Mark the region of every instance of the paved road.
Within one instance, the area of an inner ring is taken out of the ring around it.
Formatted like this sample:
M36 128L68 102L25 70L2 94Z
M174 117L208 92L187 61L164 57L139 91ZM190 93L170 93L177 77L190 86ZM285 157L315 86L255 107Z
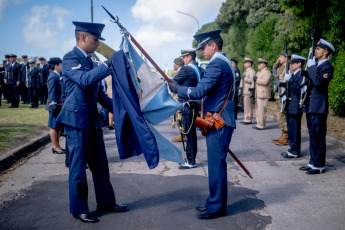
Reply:
M252 125L245 126L238 123L230 146L232 150L243 162L255 178L250 180L229 155L228 160L228 199L227 216L212 220L197 220L194 206L203 204L208 194L206 147L204 137L198 135L198 167L190 170L179 170L176 163L161 160L160 164L153 170L148 169L143 156L123 160L119 160L113 131L104 130L105 138L111 173L111 180L119 203L126 203L130 209L128 213L100 214L95 211L96 207L90 171L88 172L89 190L89 210L99 217L100 222L96 224L85 224L75 220L68 212L68 169L64 167L64 156L51 154L51 144L46 145L20 166L0 177L0 229L111 229L267 229L271 230L282 229L345 229L345 215L345 151L334 146L327 145L327 162L326 173L319 175L308 175L297 168L308 163L308 137L303 132L302 143L302 158L290 160L283 159L279 154L288 147L280 147L271 143L271 139L278 137L280 133L275 121L268 121L268 129L263 131L252 130ZM166 121L156 127L169 139L177 135L177 129L173 130L170 122ZM177 146L182 149L182 145L178 142Z

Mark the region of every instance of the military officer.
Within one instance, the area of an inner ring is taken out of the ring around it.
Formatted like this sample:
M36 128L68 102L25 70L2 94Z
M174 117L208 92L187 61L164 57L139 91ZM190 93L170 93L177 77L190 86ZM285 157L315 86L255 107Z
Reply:
M86 222L93 223L98 222L97 218L89 213L88 202L88 193L86 173L86 166L88 165L92 173L94 184L98 212L122 212L127 210L127 206L116 204L115 195L110 180L108 164L99 114L97 108L97 101L110 112L113 112L112 100L108 97L104 91L100 81L110 75L110 69L105 63L96 66L91 59L90 54L94 52L100 44L99 40L105 40L101 37L101 33L105 25L97 23L77 22L73 22L75 27L76 46L63 57L62 71L63 79L65 86L66 98L59 115L57 121L64 124L64 128L67 135L67 142L69 153L69 177L70 211L76 219Z
M36 66L35 68L35 61L34 59L30 59L29 62L29 67L26 82L26 87L28 88L30 99L31 107L29 108L35 108L37 109L39 105L38 104L38 98L39 72L37 68Z
M20 74L21 76L20 69L20 64L16 62L17 57L18 56L14 54L10 54L10 63L8 66L7 76L5 80L4 81L8 88L8 95L10 99L11 105L9 108L18 108L19 104L19 98Z
M178 73L181 68L184 64L181 58L181 57L174 59L174 71L172 75L172 77L178 76L177 75ZM172 138L172 142L182 142L182 139L181 134L178 134L176 137ZM176 112L173 119L174 119L174 122L178 120L177 119L180 113L180 111L179 111L177 112ZM178 97L176 93L173 93L173 98L177 101L178 101ZM184 137L185 140L185 135L183 135Z
M39 60L40 64L38 65L39 75L39 100L41 105L45 105L47 101L48 95L47 84L47 80L49 73L49 71L47 65L46 66L44 57L40 57Z
M184 64L181 58L175 58L174 61L174 71L172 75L172 77L175 77L178 73L181 68Z
M288 61L291 57L291 51L287 51L287 55L285 50L281 51L281 52L279 57L273 66L273 74L276 79L275 80L274 90L275 88L276 109L275 107L277 120L278 125L282 132L280 137L276 139L272 139L272 142L278 145L289 145L286 117L281 111L281 102L280 95L279 95L282 89L278 87L280 82L285 82L284 78L286 71L286 66L288 62Z
M243 77L240 84L240 88L242 88L243 99L244 115L244 119L241 123L246 125L247 124L251 124L252 122L253 112L252 103L250 98L250 94L249 87L250 89L253 83L253 78L255 74L255 72L252 66L253 64L253 60L249 58L245 57L244 60L244 64L245 72L243 73Z
M286 152L282 152L281 155L285 158L296 158L300 157L301 141L301 124L302 110L299 105L301 90L300 86L304 75L308 74L307 72L302 70L302 68L306 60L304 57L297 55L293 54L291 57L290 68L290 73L285 75L285 81L279 84L285 86L288 84L287 90L289 90L288 106L286 116L288 135L289 144L290 148Z
M255 82L255 86L256 108L256 115L257 125L253 127L254 129L259 130L264 130L266 127L266 117L267 111L268 101L271 96L271 73L268 69L267 66L268 62L265 60L259 57L258 62L258 70L257 75L252 78Z
M213 129L207 134L206 139L208 164L209 186L210 193L205 204L205 205L195 207L200 213L197 218L204 219L208 219L226 215L227 197L227 169L226 158L233 131L235 128L235 119L234 106L231 100L234 94L235 75L232 65L222 52L223 41L220 35L221 30L216 30L194 35L194 37L199 44L198 48L203 56L210 61L205 70L203 77L196 87L179 86L173 82L168 84L173 91L178 92L178 97L191 100L195 99L199 100L204 97L204 104L205 114L208 112L215 113L219 113L222 107L225 105L224 109L221 114L221 116L227 124L219 130ZM226 104L225 104L227 96L230 95Z
M3 61L4 75L4 80L7 79L8 71L8 67L10 63L10 55L8 54L5 55L5 60ZM3 87L3 91L4 99L5 99L7 104L10 103L10 97L8 95L8 85L4 83Z
M238 95L241 79L240 71L237 67L238 61L234 59L230 59L231 63L235 72L235 79L236 91L236 95L234 97L233 101L235 108L235 119L237 119L238 107L239 100L238 99Z
M328 86L333 76L334 67L329 62L328 58L335 50L332 44L324 39L320 39L315 50L313 59L308 59L307 66L308 66L307 71L312 84L311 88L311 92L307 102L307 106L304 112L306 112L307 124L309 133L310 145L309 150L311 158L308 165L300 168L302 170L306 170L308 174L317 174L324 173L326 153L326 145L327 119L329 103L328 100Z
M0 66L0 105L1 107L2 97L4 85L4 83L5 69L3 65L1 68Z
M60 82L60 75L62 71L62 60L57 57L52 57L48 62L52 70L52 71L48 77L47 83L48 89L48 103L45 109L49 111L48 127L50 128L50 136L53 146L51 151L55 154L61 154L65 153L65 152L60 145L59 141L61 132L62 124L56 121L58 115L61 109L62 103L62 90Z
M28 70L30 67L29 68L28 56L26 55L22 55L22 58L23 62L21 65L21 74L20 85L20 89L21 99L23 104L29 104L30 102L28 89L26 86L26 82Z
M194 124L195 112L199 112L191 110L186 104L181 110L181 118L183 129L183 133L186 137L186 154L185 163L179 166L185 168L193 168L197 166L195 160L197 153L197 141L196 128ZM196 53L195 49L184 49L186 50L181 50L182 60L184 62L184 66L181 67L178 73L174 78L173 81L179 85L191 87L195 87L201 79L202 73L198 66L197 62L195 61ZM178 101L184 104L184 99L180 98L179 97Z

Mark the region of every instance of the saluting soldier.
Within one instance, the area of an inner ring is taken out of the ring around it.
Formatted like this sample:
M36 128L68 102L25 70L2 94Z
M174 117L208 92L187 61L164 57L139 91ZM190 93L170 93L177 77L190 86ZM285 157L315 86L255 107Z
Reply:
M183 133L186 137L186 154L185 163L179 167L186 168L193 168L197 166L195 160L197 153L197 141L196 128L193 119L196 115L195 115L193 110L189 108L185 105L181 110L182 119ZM197 62L195 61L196 55L195 49L187 49L185 50L181 50L182 60L184 64L180 69L178 73L174 78L173 81L179 85L191 87L194 87L199 83L202 76L202 73L198 66ZM180 98L179 97L178 101L184 104L184 99Z
M255 85L256 109L256 118L257 124L253 128L257 130L264 130L266 127L266 117L267 111L268 101L271 96L271 73L268 69L267 66L268 62L265 60L259 57L258 62L258 70L257 76L254 76L253 79L255 81Z
M281 111L281 101L279 93L282 91L282 88L279 88L279 83L281 82L285 82L284 77L287 63L291 56L291 51L288 51L287 55L285 50L281 51L281 52L279 57L273 66L273 74L274 72L276 78L274 87L276 103L276 109L275 107L277 120L278 125L282 132L280 137L276 139L272 139L272 142L278 145L287 145L289 144L288 137L288 133L287 126L286 117Z
M29 67L26 82L26 86L28 89L30 97L31 108L35 108L37 109L39 105L38 104L38 97L39 91L38 93L39 79L39 71L35 65L35 61L34 59L30 59L29 62Z
M253 78L255 74L255 72L252 66L253 64L253 60L249 58L245 57L244 60L244 64L245 72L243 73L243 77L241 81L240 86L242 89L243 99L244 115L244 119L241 123L246 125L247 124L251 124L252 122L253 113L252 102L250 97L251 91L250 93L249 88L251 88L253 82Z
M171 90L178 93L178 97L191 100L199 100L204 97L204 116L207 112L214 113L219 113L223 106L224 109L220 115L227 124L219 130L213 129L207 134L206 139L208 164L209 186L209 195L205 204L194 208L201 213L197 217L203 219L207 219L214 218L226 215L227 199L227 166L226 159L232 134L235 128L235 121L234 106L231 100L235 92L234 91L234 71L230 62L222 52L223 40L220 35L221 30L216 30L194 35L194 37L199 44L198 48L203 56L210 61L206 68L202 79L196 87L179 86L173 82L169 83Z
M14 54L10 54L10 64L8 65L7 76L5 80L4 81L8 88L8 95L10 99L11 105L9 108L18 108L19 104L19 94L20 78L21 74L20 69L20 64L16 62L17 57L18 56Z
M284 78L286 82L279 83L285 86L288 84L287 90L288 88L289 92L288 91L289 98L286 100L289 100L286 116L288 135L288 139L290 148L286 152L282 152L281 155L285 158L296 158L300 157L301 143L301 124L302 110L299 105L301 91L300 87L304 76L306 76L308 73L302 69L303 66L306 60L304 57L297 55L293 54L291 57L290 68L290 74L285 74Z
M231 63L235 72L235 81L236 89L236 93L233 99L233 101L235 108L235 119L237 119L238 107L238 102L239 104L238 98L238 94L241 80L241 76L240 71L237 67L238 61L234 59L230 59Z
M21 65L21 80L20 78L21 99L23 104L29 104L30 102L29 92L27 87L26 86L26 81L29 68L30 68L28 60L28 56L26 55L22 55L22 58L23 62Z
M326 143L327 121L328 109L329 105L328 98L328 87L331 80L332 80L334 68L329 62L328 58L335 50L332 44L323 39L320 39L315 50L313 59L309 59L307 63L308 68L307 71L312 84L311 88L311 92L307 102L306 109L305 109L310 142L309 152L311 157L308 165L300 168L302 170L306 170L308 174L318 174L324 172L326 155ZM314 61L317 60L317 63Z
M47 65L46 66L44 57L40 57L39 60L40 63L38 67L39 71L39 100L41 105L45 105L47 101L48 97L47 83L47 79L49 74L49 71Z

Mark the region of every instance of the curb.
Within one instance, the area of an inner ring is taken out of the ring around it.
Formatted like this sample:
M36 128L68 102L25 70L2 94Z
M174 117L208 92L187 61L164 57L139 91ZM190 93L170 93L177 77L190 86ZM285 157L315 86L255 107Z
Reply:
M331 137L327 135L326 136L326 143L328 143L336 147L340 148L345 149L345 142L342 141L335 138ZM308 129L303 127L302 127L301 131L305 133L305 134L309 136ZM275 116L269 115L266 116L268 117L274 121L277 122L277 118L276 120Z
M38 137L31 140L27 143L12 150L5 154L1 156L0 157L0 172L10 167L13 163L22 158L33 152L50 141L50 134L51 133L47 132Z

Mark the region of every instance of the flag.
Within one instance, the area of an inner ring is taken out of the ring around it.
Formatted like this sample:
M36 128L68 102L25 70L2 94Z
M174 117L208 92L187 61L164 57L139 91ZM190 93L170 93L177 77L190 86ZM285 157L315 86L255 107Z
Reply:
M180 163L184 162L181 151L156 130L153 125L157 124L169 118L183 106L174 100L168 91L167 84L162 81L153 73L148 65L140 56L131 44L126 36L123 36L120 51L115 53L110 60L113 67L113 89L114 121L116 137L120 158L123 159L144 153L145 158L149 167L154 168L158 164L159 158Z

